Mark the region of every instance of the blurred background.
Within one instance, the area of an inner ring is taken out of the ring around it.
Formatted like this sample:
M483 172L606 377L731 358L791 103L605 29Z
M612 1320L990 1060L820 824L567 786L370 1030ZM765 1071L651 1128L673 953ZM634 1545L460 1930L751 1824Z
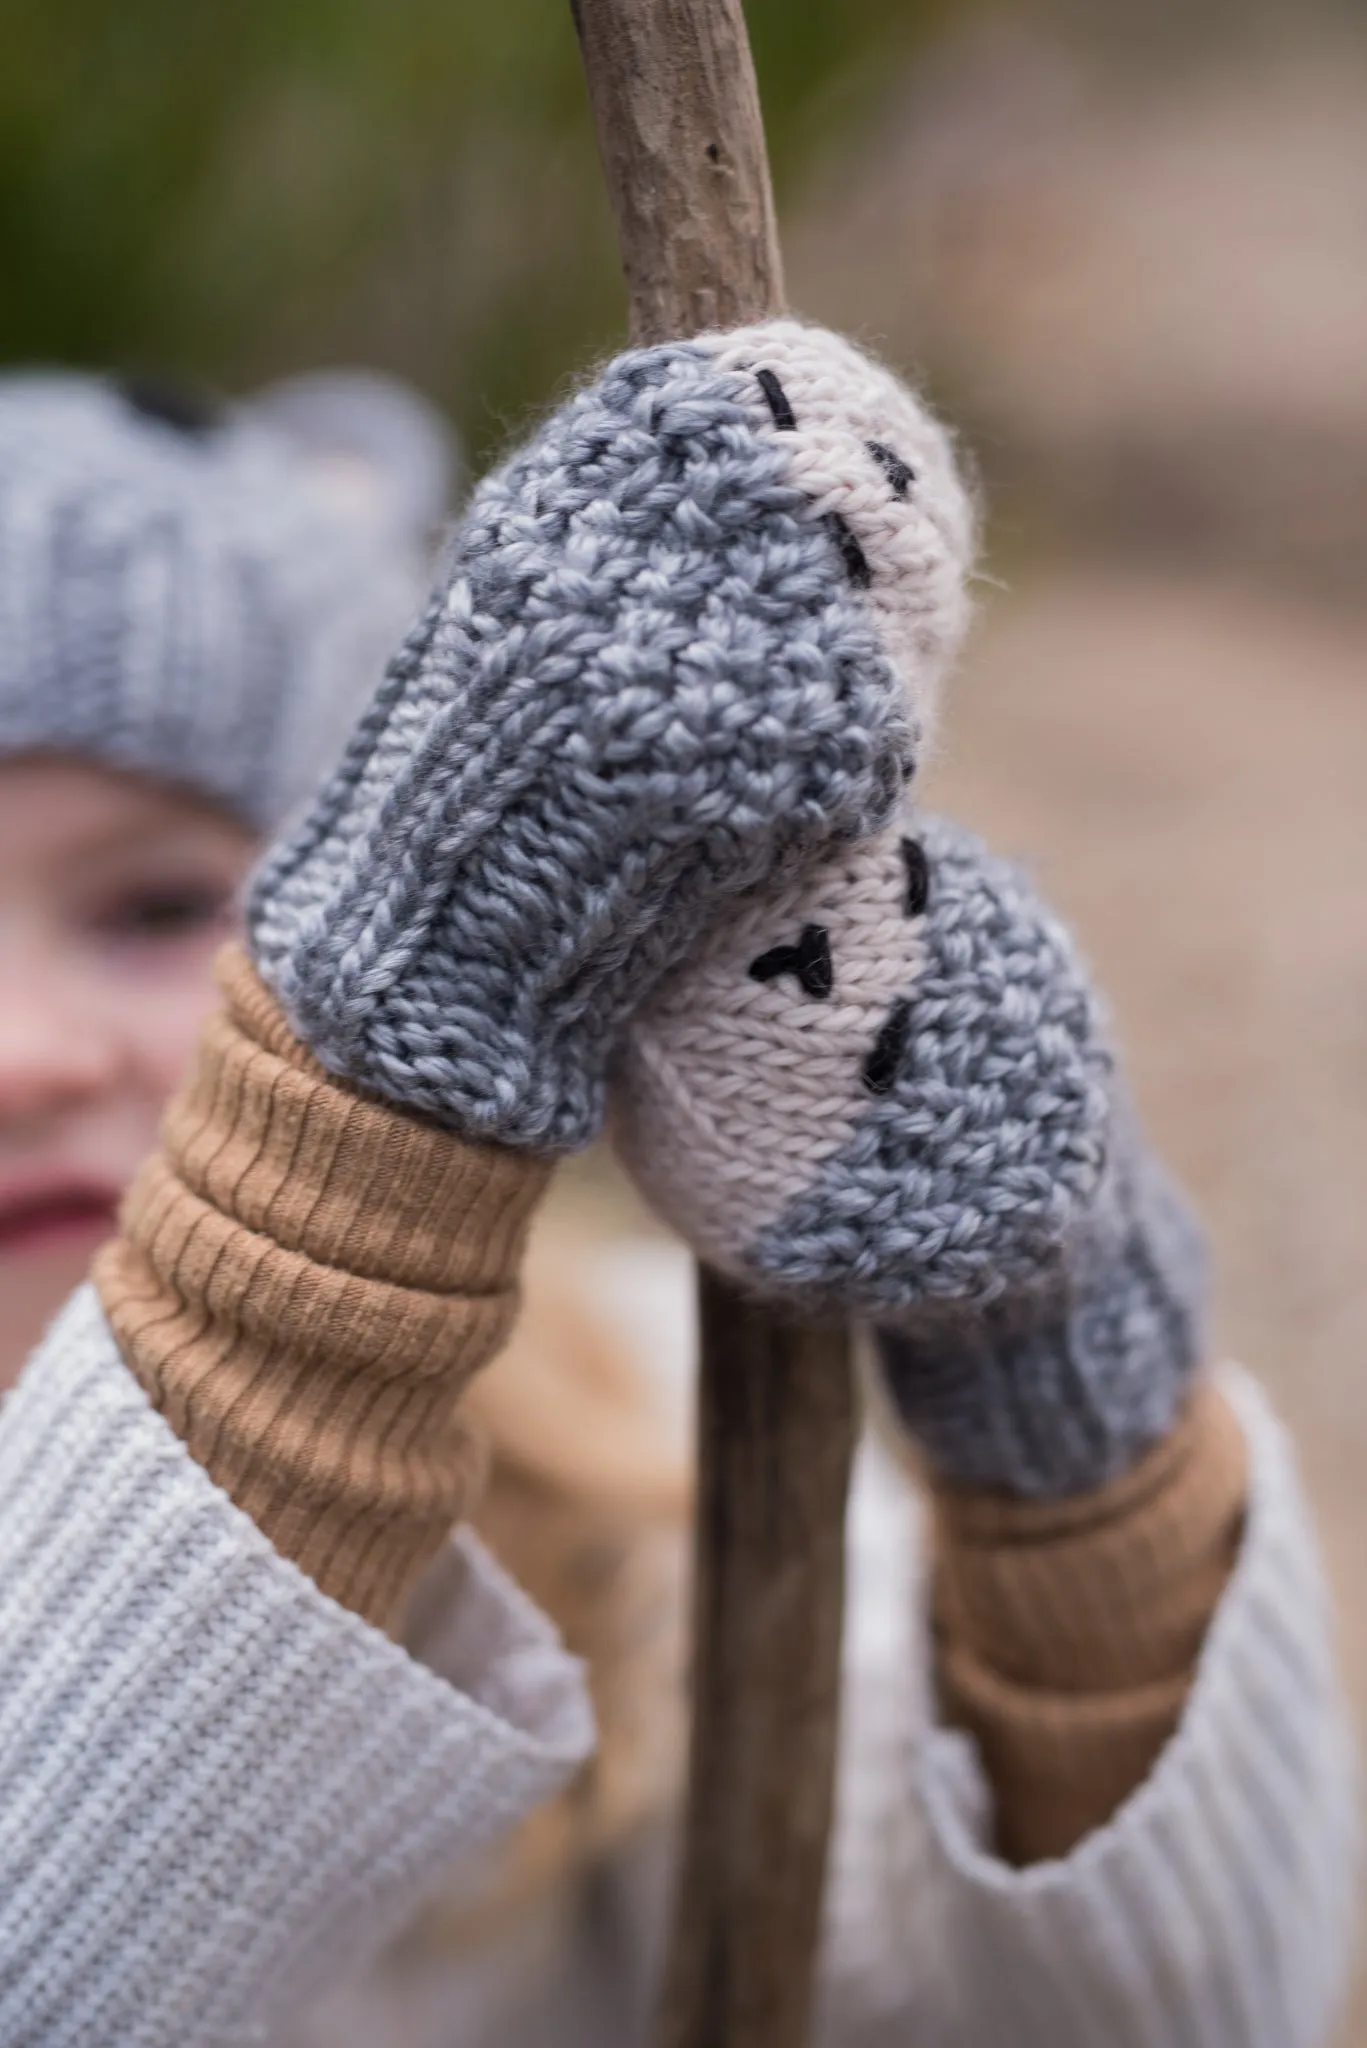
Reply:
M1030 863L1080 928L1112 996L1146 1110L1209 1216L1220 1253L1225 1341L1269 1380L1299 1435L1340 1591L1348 1670L1367 1717L1367 601L1367 43L1358 6L1240 0L1035 0L749 0L795 306L868 340L929 387L978 464L990 514L977 630L948 711L936 796ZM229 390L319 362L370 362L408 375L452 413L476 471L592 356L621 339L624 299L564 0L287 0L226 8L159 0L5 0L0 93L0 358L177 370ZM559 1213L580 1231L647 1234L650 1227L598 1166L565 1184ZM1343 2038L1367 2043L1367 1998Z

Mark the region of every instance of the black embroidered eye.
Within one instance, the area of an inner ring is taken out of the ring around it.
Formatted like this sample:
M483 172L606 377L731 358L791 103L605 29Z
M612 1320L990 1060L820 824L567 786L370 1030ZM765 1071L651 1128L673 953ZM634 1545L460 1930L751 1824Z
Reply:
M886 476L895 498L903 501L907 498L911 484L915 481L915 470L893 450L881 442L871 441L866 444L868 452Z
M868 588L872 581L872 572L863 548L849 525L840 513L832 512L825 516L825 522L835 542L850 580L857 588Z
M825 928L814 923L804 927L797 943L774 947L755 959L748 970L751 977L763 984L790 973L796 977L804 994L817 999L826 999L832 994L834 983L833 966L828 934Z
M873 1095L884 1095L890 1092L896 1080L910 1032L911 1003L903 998L893 1005L864 1064L862 1077L865 1088Z
M920 843L905 837L900 843L906 878L904 902L904 915L908 918L916 918L924 914L928 904L930 877L928 859Z
M795 415L785 392L776 374L770 370L762 368L756 372L756 377L766 401L775 424L780 430L794 431L797 424Z

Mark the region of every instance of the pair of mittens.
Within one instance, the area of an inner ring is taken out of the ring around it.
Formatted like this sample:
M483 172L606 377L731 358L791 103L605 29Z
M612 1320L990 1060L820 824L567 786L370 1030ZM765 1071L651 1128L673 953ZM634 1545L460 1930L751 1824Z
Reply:
M783 321L620 356L475 493L428 606L313 809L262 866L249 907L253 955L297 1030L325 1065L356 1085L477 1139L554 1153L592 1140L613 1084L617 1141L640 1184L703 1254L761 1291L874 1316L902 1411L948 1474L1029 1491L1064 1490L1105 1475L1165 1427L1196 1352L1191 1233L1125 1124L1084 972L1024 884L962 834L916 821L907 796L965 614L973 519L944 430L891 374L835 335Z

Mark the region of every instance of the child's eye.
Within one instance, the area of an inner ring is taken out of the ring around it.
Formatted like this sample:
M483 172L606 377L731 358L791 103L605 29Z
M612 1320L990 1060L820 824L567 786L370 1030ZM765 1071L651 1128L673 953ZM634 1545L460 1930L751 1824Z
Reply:
M232 901L232 892L220 883L188 882L134 885L112 896L95 910L90 922L103 938L119 942L148 943L169 942L206 932L226 920Z

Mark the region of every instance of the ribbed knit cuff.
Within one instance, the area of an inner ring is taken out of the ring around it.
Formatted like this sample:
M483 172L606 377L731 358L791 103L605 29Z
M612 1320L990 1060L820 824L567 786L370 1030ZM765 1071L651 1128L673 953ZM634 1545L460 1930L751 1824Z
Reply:
M194 1074L167 1114L160 1151L138 1176L124 1206L120 1235L98 1258L95 1275L102 1303L128 1363L158 1408L211 1476L324 1591L383 1627L396 1624L409 1589L463 1510L476 1467L457 1409L463 1385L502 1346L516 1310L516 1281L530 1215L550 1168L531 1156L466 1142L339 1085L300 1044L242 951L230 948L220 966L226 1008L206 1025Z
M1109 1818L1144 1778L1180 1720L1203 1640L1237 1558L1246 1502L1247 1454L1243 1432L1219 1391L1198 1387L1174 1432L1123 1478L1089 1495L1043 1505L942 1487L934 1491L937 1664L943 1712L976 1738L995 1793L1000 1854L1019 1863L1060 1855Z
M1044 1501L1093 1490L1123 1473L1170 1430L1205 1354L1206 1262L1203 1235L1182 1194L1146 1144L1131 1108L1118 1086L1110 1106L1107 1165L1091 1203L1041 1253L1035 1275L984 1301L944 1299L920 1301L902 1319L877 1333L885 1379L896 1410L942 1479Z

